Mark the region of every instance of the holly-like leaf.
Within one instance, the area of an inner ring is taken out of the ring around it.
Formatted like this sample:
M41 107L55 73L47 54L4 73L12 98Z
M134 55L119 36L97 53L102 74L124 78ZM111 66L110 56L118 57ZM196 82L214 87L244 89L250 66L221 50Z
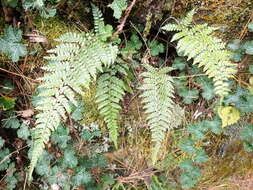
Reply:
M16 29L10 26L4 30L4 35L0 37L0 51L8 55L10 59L14 62L16 62L18 61L20 57L24 56L27 54L27 50L25 45L21 43L20 43L22 39L22 32L20 29Z
M197 150L194 145L195 144L193 140L189 138L184 138L181 142L179 146L180 148L180 149L189 154L194 154Z
M195 100L199 98L199 93L197 89L187 90L189 89L184 88L182 90L181 88L179 94L182 98L183 96L183 102L186 104L190 104Z
M113 8L114 13L113 15L116 19L120 19L122 15L122 13L127 7L127 1L125 0L115 0L110 4L107 6L110 7L112 10Z
M205 163L208 159L208 157L204 150L198 150L197 153L196 158L195 156L194 161L198 164Z

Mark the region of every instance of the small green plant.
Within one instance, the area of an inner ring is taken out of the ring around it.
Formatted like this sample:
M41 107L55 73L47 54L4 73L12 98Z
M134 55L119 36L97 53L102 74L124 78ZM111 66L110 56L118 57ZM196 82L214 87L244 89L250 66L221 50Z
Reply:
M7 54L10 59L14 62L16 62L20 59L19 58L24 56L27 55L27 50L25 45L21 43L22 37L22 31L19 29L8 26L4 31L4 35L0 37L0 44L1 44L0 48L0 52Z

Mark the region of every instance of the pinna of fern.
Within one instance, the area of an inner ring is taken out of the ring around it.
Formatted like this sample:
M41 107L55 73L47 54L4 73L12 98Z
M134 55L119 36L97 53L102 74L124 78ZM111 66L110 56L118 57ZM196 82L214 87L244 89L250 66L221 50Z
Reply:
M48 51L49 54L46 58L49 62L43 69L48 72L40 79L42 82L38 88L41 89L38 95L39 99L36 104L35 108L38 112L36 119L35 127L33 130L33 141L29 169L29 181L31 180L33 171L39 158L44 150L46 144L49 142L51 133L57 129L61 122L67 119L67 115L71 112L71 104L77 105L75 98L76 94L82 94L84 89L89 87L90 82L95 79L98 71L102 71L102 66L109 66L114 63L118 52L118 47L109 42L105 42L103 38L100 38L103 33L89 34L66 33L56 40L61 43L55 47L57 48ZM101 19L97 19L101 23ZM94 15L99 15L98 13Z
M232 77L233 79L233 74L236 73L236 69L235 65L230 62L230 52L225 49L225 44L221 40L217 38L212 35L217 28L208 26L207 24L192 25L192 21L195 10L191 10L180 22L176 24L168 24L163 27L164 30L171 31L176 31L177 33L172 37L171 41L175 41L178 40L177 47L177 51L188 57L188 60L193 59L193 64L198 64L198 67L202 67L204 72L206 73L209 78L212 78L215 88L215 93L222 98L230 92L229 82Z
M120 101L122 101L124 96L127 89L127 85L126 82L122 79L124 75L126 78L129 72L129 68L127 64L123 63L117 62L109 68L105 68L104 71L99 77L97 81L96 96L96 103L98 104L98 108L101 115L103 116L109 130L110 139L112 140L116 148L119 146L117 146L118 130L118 121L120 110L122 109L120 105Z
M166 130L170 129L174 127L171 123L173 115L173 110L175 107L175 103L173 102L174 94L173 80L171 76L166 74L174 69L170 67L165 67L161 69L155 68L149 65L143 65L148 70L142 74L143 80L143 84L138 88L143 91L140 96L144 105L145 112L147 115L147 123L151 130L151 137L154 144L152 155L152 161L154 165L157 160L159 150L164 139Z

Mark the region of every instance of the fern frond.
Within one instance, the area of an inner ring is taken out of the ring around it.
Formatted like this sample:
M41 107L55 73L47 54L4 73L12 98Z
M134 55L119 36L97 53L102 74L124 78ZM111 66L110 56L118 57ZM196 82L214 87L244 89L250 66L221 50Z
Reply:
M198 64L198 67L202 67L204 72L208 75L208 77L213 79L214 84L215 88L215 93L222 98L229 93L229 81L233 76L236 71L235 66L230 61L230 52L225 49L225 44L219 39L213 36L212 33L218 28L210 27L206 24L201 24L193 26L190 25L194 14L194 10L190 11L186 17L179 22L179 24L169 24L163 27L163 29L169 31L174 31L176 28L178 32L172 37L172 41L178 40L177 47L178 52L181 53L189 59L193 59L193 64Z
M40 79L42 82L38 88L43 89L38 95L40 99L37 103L35 109L40 112L36 115L36 126L34 130L31 162L29 168L29 180L31 179L32 173L41 154L42 154L45 144L49 142L51 132L56 130L59 125L62 121L66 120L67 116L71 111L71 104L77 104L75 98L76 93L81 95L83 92L83 87L87 88L92 79L96 78L97 71L102 70L102 66L110 66L116 58L118 50L117 46L100 41L97 37L91 34L87 35L84 35L72 33L68 33L63 35L57 40L61 42L55 49L49 51L50 55L45 58L49 60L48 65L43 68L48 72Z
M155 68L149 65L145 65L147 72L142 73L143 78L144 76L143 85L139 89L143 90L143 93L139 96L143 98L142 102L144 105L145 112L147 115L147 122L150 127L152 134L152 140L155 144L154 150L152 154L152 160L154 164L156 161L158 152L160 148L161 144L164 139L165 135L165 131L174 127L171 123L171 117L173 117L173 111L175 104L173 101L174 95L173 78L166 74L167 73L174 69L167 67L160 69Z
M92 8L92 10L94 21L94 26L95 32L96 34L100 34L103 30L103 29L105 26L105 25L102 13L98 8L98 7L93 4L91 4Z
M123 75L127 75L128 69L129 69L127 65L125 64L121 64L117 63L110 68L105 70L105 72L99 77L97 82L96 101L99 110L101 115L103 116L109 130L110 139L112 140L116 148L117 148L118 126L119 111L122 109L120 105L120 101L122 101L125 94L126 88L126 86L124 82L119 76L119 74Z

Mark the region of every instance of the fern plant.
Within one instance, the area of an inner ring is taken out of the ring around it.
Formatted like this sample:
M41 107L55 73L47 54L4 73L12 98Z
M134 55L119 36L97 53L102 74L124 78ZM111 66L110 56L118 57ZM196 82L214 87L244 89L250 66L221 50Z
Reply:
M178 52L188 57L188 61L193 58L193 64L198 64L199 67L203 67L204 72L213 80L215 88L215 93L223 99L224 96L228 94L230 90L229 85L229 81L233 76L236 71L235 67L230 61L230 52L225 49L225 43L221 42L223 41L211 35L217 28L208 26L207 24L192 25L192 21L195 10L193 10L188 13L186 17L182 19L179 23L175 24L168 24L163 27L164 30L171 31L177 31L177 32L170 41L174 41L178 40L177 47Z
M153 164L156 163L157 155L165 136L165 131L174 127L171 123L173 115L173 109L175 108L175 104L172 99L174 98L174 92L173 81L172 77L166 74L174 69L170 67L165 67L161 69L155 68L149 65L145 65L147 72L142 73L143 78L143 83L139 89L144 91L143 92L140 97L143 98L142 102L144 105L145 112L147 115L147 122L150 127L152 135L152 140L155 144L152 153L152 160Z
M113 65L110 68L106 68L102 75L98 78L97 85L96 98L96 102L101 115L103 116L109 130L110 138L113 142L116 148L117 148L118 126L119 111L122 109L119 103L121 101L122 101L125 94L126 89L127 91L126 83L118 75L123 75L127 76L129 68L128 67L125 63L118 63Z
M95 79L98 71L102 71L102 67L111 65L116 59L118 51L118 47L109 42L105 42L105 36L101 28L103 20L100 11L96 8L93 7L93 11L95 18L95 28L98 28L95 34L85 34L69 33L62 35L57 41L61 43L54 49L48 51L49 54L46 58L50 63L43 69L48 72L41 78L42 84L37 88L41 89L38 95L39 99L36 104L35 109L39 112L36 116L36 127L34 128L32 149L30 166L29 167L29 181L31 179L34 168L45 147L45 144L49 142L52 131L55 131L62 121L66 120L71 110L71 104L78 104L75 100L75 95L84 93L83 89L88 88L91 81Z

